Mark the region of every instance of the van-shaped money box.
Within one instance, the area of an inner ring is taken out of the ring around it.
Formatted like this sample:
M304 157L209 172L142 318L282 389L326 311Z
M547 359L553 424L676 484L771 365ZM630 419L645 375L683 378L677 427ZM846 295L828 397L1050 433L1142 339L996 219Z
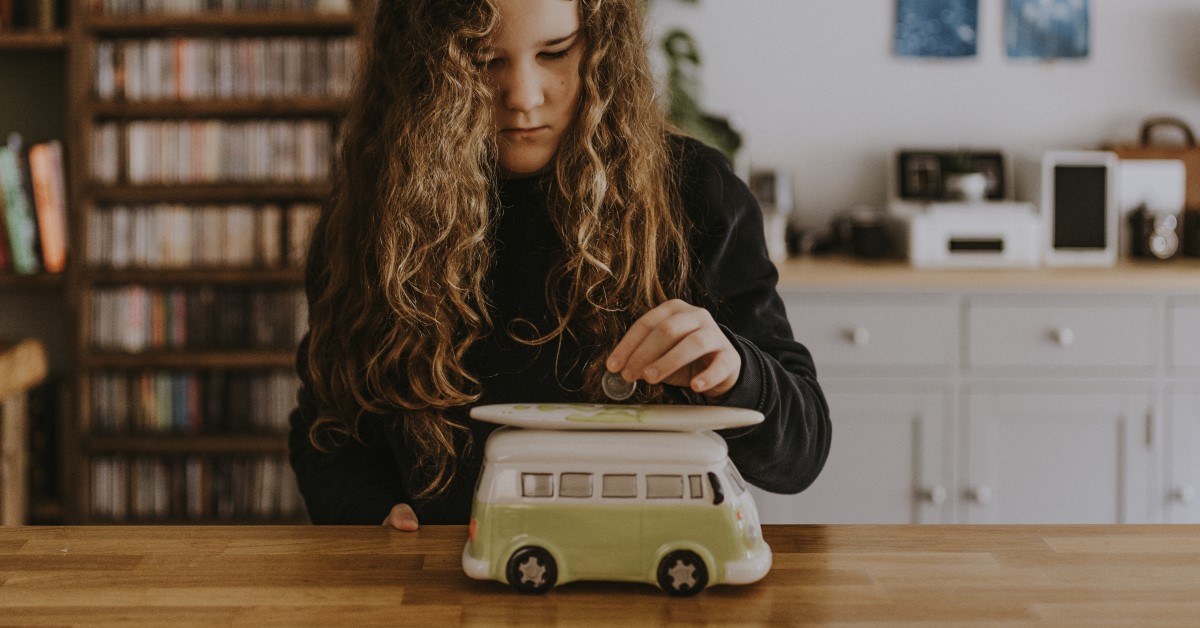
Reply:
M578 580L632 581L656 584L673 595L692 595L713 584L750 584L767 575L773 556L762 536L754 500L728 454L725 441L711 430L761 423L762 415L754 411L711 406L574 404L508 405L474 407L471 417L507 425L496 430L486 442L483 466L475 494L467 544L462 555L464 572L472 578L500 580L525 593L543 593L560 584Z

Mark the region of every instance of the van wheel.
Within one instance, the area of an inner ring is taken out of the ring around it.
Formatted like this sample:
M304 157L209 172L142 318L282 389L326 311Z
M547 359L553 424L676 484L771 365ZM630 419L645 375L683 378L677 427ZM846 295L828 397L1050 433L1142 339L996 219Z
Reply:
M544 593L554 587L557 579L557 567L554 559L543 547L529 546L517 550L510 558L507 565L506 574L508 582L521 593Z
M706 587L708 580L707 568L703 560L696 553L686 550L680 550L671 553L664 557L660 563L657 572L657 577L660 587L671 595L682 596L694 595Z

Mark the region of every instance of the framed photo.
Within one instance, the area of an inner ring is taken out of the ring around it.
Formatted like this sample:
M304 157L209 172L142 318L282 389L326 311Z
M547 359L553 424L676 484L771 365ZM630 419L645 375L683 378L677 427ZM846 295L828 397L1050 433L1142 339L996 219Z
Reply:
M990 200L1003 200L1007 191L1003 155L998 152L972 152L971 156L979 170L984 174L988 182L985 197Z
M904 199L919 199L930 200L939 199L943 196L942 161L938 152L900 151L897 161L899 170L899 196Z
M996 151L977 151L939 150L926 151L908 150L899 151L897 160L899 185L898 190L900 198L907 200L943 200L947 195L944 183L946 176L961 169L963 160L973 164L987 179L985 198L989 200L1004 200L1007 193L1007 179L1003 153Z

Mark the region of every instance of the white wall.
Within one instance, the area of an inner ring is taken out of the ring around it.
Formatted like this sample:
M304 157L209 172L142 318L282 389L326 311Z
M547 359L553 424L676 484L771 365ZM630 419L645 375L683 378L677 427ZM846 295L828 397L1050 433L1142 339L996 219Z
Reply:
M654 1L653 28L686 27L697 39L702 53L702 103L708 111L729 115L744 135L742 161L785 169L794 176L798 221L814 225L835 211L862 204L880 207L886 202L889 159L898 147L1000 148L1014 159L1037 159L1046 149L1095 147L1105 142L1135 140L1143 118L1166 113L1183 118L1200 134L1200 0L1091 0L1091 56L1085 60L1039 61L1008 59L1004 49L1003 0L980 0L978 56L966 59L913 59L893 55L895 0L703 0L695 7L670 0Z

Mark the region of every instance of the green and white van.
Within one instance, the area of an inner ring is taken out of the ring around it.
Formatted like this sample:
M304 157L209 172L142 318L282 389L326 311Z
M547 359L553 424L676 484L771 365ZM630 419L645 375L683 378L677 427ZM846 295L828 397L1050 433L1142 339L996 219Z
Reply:
M691 595L712 584L748 584L762 579L771 567L771 551L762 536L754 500L728 455L724 439L710 431L653 431L659 406L616 406L628 417L629 407L643 418L632 430L630 424L594 418L613 411L614 406L595 406L596 412L574 413L592 428L584 430L498 428L487 441L463 558L463 569L469 577L507 582L522 592L544 593L556 585L578 580L636 581L657 584L672 595ZM678 419L679 406L668 411ZM597 423L607 424L607 429L595 430Z

